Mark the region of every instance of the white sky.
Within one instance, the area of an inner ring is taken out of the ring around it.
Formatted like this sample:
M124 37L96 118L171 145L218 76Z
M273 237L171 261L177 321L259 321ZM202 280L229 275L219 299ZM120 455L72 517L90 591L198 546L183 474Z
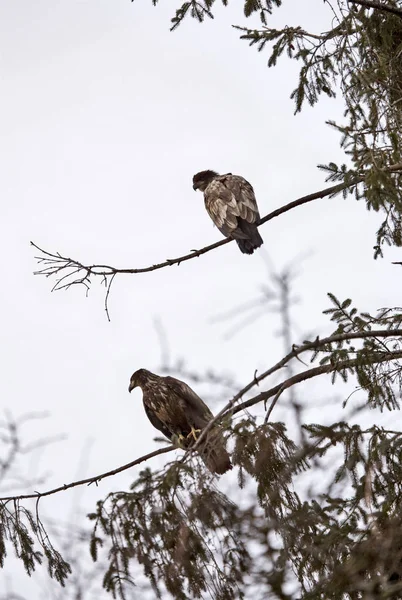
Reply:
M278 330L277 316L268 315L227 342L223 336L229 324L210 324L211 317L254 298L266 280L267 269L263 251L243 256L233 243L187 263L152 273L116 278L110 300L111 324L105 319L102 288L97 282L86 300L83 288L50 294L52 281L31 275L36 267L29 241L86 262L138 268L180 255L221 239L204 209L202 195L192 190L192 174L207 168L244 175L254 187L262 215L301 196L325 187L324 175L316 169L316 164L343 160L336 134L325 125L325 119L341 116L342 104L328 100L294 118L290 94L296 84L297 68L285 59L277 69L266 69L267 55L250 48L229 25L246 23L240 10L216 8L217 18L201 25L189 19L174 33L168 32L175 2L153 8L150 1L17 0L0 3L1 84L0 202L2 274L0 306L2 336L0 392L3 406L18 416L30 411L50 411L51 417L26 427L27 439L66 433L69 437L41 454L41 468L50 474L43 489L112 469L156 448L154 432L143 411L140 392L126 393L131 372L142 366L156 371L160 362L160 348L153 321L158 317L165 327L173 359L183 357L190 369L231 372L243 385L282 355L282 345L274 334ZM363 204L340 198L315 201L261 227L265 251L278 269L312 251L312 255L301 264L296 292L304 299L294 315L301 333L331 331L321 311L328 306L328 290L343 298L351 296L359 308L369 310L398 304L396 251L388 251L384 261L372 261L373 236L381 217L367 213ZM274 24L300 24L318 31L330 28L326 9L320 0L292 0L277 12ZM110 490L125 489L139 471L135 469L80 492L79 500L88 511ZM40 599L39 575L28 580L11 561L4 571L14 590ZM42 510L54 518L69 519L74 493L68 492L42 502ZM6 578L0 578L0 595L6 592ZM221 408L229 398L223 397L214 409Z

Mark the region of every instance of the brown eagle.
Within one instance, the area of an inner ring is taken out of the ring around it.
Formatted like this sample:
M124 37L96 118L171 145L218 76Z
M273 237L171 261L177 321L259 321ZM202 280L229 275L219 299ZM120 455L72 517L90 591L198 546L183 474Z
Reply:
M131 377L128 389L130 393L137 386L142 389L145 412L153 426L164 434L170 440L176 437L181 447L186 448L191 447L202 430L213 417L212 412L199 396L185 383L170 376L164 377L158 376L145 369L139 369ZM216 425L209 432L205 440L197 450L208 469L213 473L222 474L232 468L221 430Z
M211 170L206 170L193 175L193 189L204 191L205 206L210 217L222 234L226 237L235 239L242 253L251 254L264 243L257 228L260 217L253 188L249 182L242 177L230 173L223 175Z

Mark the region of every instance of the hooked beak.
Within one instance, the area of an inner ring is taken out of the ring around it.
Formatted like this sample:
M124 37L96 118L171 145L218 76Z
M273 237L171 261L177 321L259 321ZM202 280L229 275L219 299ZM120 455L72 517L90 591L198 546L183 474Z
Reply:
M193 184L193 190L195 190L195 192L198 188L196 184Z
M130 381L130 383L128 389L128 390L130 394L132 390L136 387L137 387L137 384L133 382Z

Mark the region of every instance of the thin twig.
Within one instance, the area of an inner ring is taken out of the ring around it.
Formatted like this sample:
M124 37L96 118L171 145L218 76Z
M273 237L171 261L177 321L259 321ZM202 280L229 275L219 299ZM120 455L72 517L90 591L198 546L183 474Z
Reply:
M279 398L288 386L282 385L284 386L281 386L274 398L269 408L265 417L264 421L265 425L267 422L268 424L269 418ZM266 405L266 400L264 403L265 407Z
M111 277L109 282L108 284L105 276L105 284L107 287L107 289L105 297L105 305L104 303L106 315L109 322L111 321L110 316L108 304L109 297L112 284L114 279L116 275L116 273L114 273Z

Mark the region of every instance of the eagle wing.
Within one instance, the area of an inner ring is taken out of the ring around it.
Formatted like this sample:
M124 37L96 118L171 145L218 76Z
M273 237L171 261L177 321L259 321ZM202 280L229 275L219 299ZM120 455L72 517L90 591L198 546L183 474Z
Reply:
M213 417L213 415L209 408L197 394L185 383L172 377L168 376L163 379L180 405L180 412L185 414L188 424L188 433L193 428L202 430ZM214 428L209 433L208 438L198 450L199 454L206 465L211 472L221 474L232 468L229 455L226 449L224 440L221 432L218 428Z
M158 430L162 432L164 436L168 438L170 440L172 436L172 433L164 423L159 419L154 411L148 407L148 406L144 401L144 408L147 416L152 425Z
M165 377L158 377L157 384L153 383L152 388L147 385L143 388L143 402L146 413L149 419L154 426L170 439L172 435L187 434L191 431L191 426L188 422L188 418L185 405L167 383Z
M164 378L166 383L169 388L177 397L180 403L181 407L185 412L191 429L191 427L202 429L213 417L213 415L209 408L197 394L185 383L175 378L169 376Z
M230 236L241 239L248 239L249 236L239 228L239 223L238 219L242 219L248 223L255 223L259 221L260 217L255 197L254 191L250 183L241 176L228 174L222 176L216 177L207 187L204 193L205 204L208 214L221 232L226 236Z

